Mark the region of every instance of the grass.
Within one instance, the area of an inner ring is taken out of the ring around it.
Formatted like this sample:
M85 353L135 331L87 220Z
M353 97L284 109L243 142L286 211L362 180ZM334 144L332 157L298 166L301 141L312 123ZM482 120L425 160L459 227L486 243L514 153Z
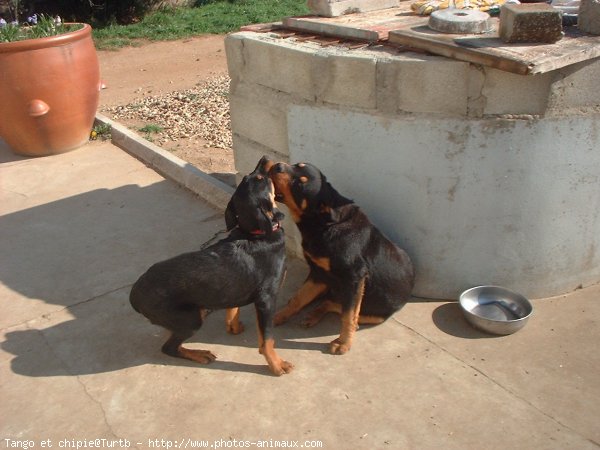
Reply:
M155 134L159 133L163 131L163 127L160 126L155 124L148 124L138 129L138 131L144 133L144 138L150 142L154 142L154 139L153 134Z
M161 132L163 129L161 126L153 124L148 124L143 127L139 128L139 131L148 134Z
M46 15L40 15L35 24L19 24L17 25L7 24L0 28L0 42L10 42L54 36L79 29L83 26L79 25L66 25L62 23L56 23L54 18Z
M170 8L157 11L146 15L140 22L130 25L110 25L94 30L94 40L98 49L114 49L130 45L134 45L141 40L174 40L204 34L219 34L234 31L247 24L278 21L287 16L307 14L306 0L199 0L199 6L186 8Z

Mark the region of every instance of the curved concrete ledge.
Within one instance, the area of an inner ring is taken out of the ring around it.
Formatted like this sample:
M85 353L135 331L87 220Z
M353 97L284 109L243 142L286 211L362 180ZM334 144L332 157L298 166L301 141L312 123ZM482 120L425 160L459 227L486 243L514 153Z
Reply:
M600 127L600 117L571 117L530 120L489 119L477 120L395 118L321 108L295 106L289 112L290 160L295 161L307 160L317 164L340 191L355 199L384 231L412 255L418 268L415 295L434 298L455 298L463 289L480 284L497 284L507 286L533 297L551 296L597 282L600 277L600 153L596 150Z
M171 153L146 140L124 126L97 112L96 121L111 126L111 137L112 143L139 159L158 172L193 192L213 206L224 211L229 200L235 189L227 184L211 176L185 161L175 156Z
M240 172L250 171L262 154L293 162L310 161L319 166L341 192L355 199L385 233L409 251L417 266L416 296L454 299L464 289L482 283L502 284L531 297L553 296L600 281L600 119L600 91L596 87L600 74L600 57L540 75L525 76L446 58L399 51L393 48L351 49L281 38L265 33L243 32L227 36L226 47L232 85L230 94L236 168ZM289 223L286 236L297 250L300 238Z

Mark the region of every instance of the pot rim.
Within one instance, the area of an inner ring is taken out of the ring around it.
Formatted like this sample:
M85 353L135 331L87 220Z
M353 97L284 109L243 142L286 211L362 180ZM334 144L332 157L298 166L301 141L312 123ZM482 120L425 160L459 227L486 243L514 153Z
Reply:
M55 36L50 36L42 38L36 38L17 41L0 43L0 53L5 53L29 50L34 50L64 45L90 37L92 29L90 25L86 23L66 23L66 25L84 25L81 29L63 33Z

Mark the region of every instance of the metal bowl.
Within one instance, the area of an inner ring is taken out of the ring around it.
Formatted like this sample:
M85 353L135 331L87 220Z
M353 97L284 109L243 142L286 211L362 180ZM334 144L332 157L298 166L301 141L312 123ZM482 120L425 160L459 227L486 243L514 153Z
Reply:
M533 307L526 297L499 286L478 286L464 291L460 296L459 302L466 318L473 326L486 332L499 335L506 335L514 333L525 326L533 311Z

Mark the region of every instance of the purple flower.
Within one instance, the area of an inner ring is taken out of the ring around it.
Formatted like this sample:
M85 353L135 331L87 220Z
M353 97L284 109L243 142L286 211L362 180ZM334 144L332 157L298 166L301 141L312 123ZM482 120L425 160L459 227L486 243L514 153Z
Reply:
M27 22L31 25L36 25L38 21L38 19L37 14L33 14L33 15L27 18Z
M2 18L0 18L0 28L5 27L7 24L6 20Z
M55 25L60 26L62 22L62 20L60 16L56 16L55 21Z

